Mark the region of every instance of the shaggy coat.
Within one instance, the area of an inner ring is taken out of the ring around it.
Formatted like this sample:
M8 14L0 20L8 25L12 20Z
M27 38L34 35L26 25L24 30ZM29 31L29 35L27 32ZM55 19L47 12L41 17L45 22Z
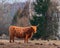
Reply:
M11 39L14 43L14 37L20 38L24 38L24 42L28 42L28 39L32 37L35 32L36 34L37 26L24 27L12 26L11 27L10 25L9 30L10 41L11 43Z

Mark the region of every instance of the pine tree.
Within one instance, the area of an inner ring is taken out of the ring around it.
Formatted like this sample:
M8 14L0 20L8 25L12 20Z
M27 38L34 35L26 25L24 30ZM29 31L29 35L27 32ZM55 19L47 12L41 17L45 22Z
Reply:
M47 30L46 32L47 23L46 12L47 12L50 0L35 0L37 1L33 3L35 12L35 15L34 15L32 20L30 20L31 24L34 25L38 25L39 23L38 29L37 27L37 32L33 37L34 39L34 37L38 38L42 37L40 38L46 38L47 36Z

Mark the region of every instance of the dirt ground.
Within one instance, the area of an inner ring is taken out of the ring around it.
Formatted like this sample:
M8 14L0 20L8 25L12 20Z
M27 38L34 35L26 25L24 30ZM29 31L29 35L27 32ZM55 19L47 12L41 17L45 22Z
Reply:
M22 40L15 40L15 42L13 43L9 43L9 40L6 40L0 39L0 48L60 48L60 41L58 40L48 40L50 41L44 40L33 40L32 42L30 39L28 43L24 43L24 41Z

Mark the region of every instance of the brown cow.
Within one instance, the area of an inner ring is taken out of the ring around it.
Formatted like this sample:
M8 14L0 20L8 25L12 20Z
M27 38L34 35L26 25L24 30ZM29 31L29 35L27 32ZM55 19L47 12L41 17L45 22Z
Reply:
M11 26L9 28L10 42L11 42L11 39L14 43L14 37L23 38L24 38L24 42L28 42L28 39L32 37L33 33L36 33L37 27L37 26L24 27Z

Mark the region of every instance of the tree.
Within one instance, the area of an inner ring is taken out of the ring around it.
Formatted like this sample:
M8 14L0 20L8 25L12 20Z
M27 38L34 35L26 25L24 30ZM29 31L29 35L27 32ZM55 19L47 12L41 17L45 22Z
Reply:
M47 27L48 25L47 30L47 34L48 34L50 39L57 39L56 36L57 38L58 29L58 25L59 19L58 15L59 17L58 12L58 8L57 10L58 3L55 1L51 1L47 12L46 15L47 13L47 24L48 22Z
M14 16L12 21L12 25L21 26L30 26L31 25L29 21L29 2L27 2L24 4L24 8L22 9L18 9Z
M17 21L17 15L18 17L21 13L23 11L19 8L15 14L14 16L11 24L14 25L16 25Z
M32 20L30 20L31 24L34 25L38 25L38 24L40 25L36 28L38 28L37 31L37 32L33 37L34 39L34 37L38 38L42 37L40 38L46 39L47 35L48 37L46 29L47 25L47 21L46 12L47 12L50 0L35 0L37 1L33 3L34 7L35 15L34 15Z

